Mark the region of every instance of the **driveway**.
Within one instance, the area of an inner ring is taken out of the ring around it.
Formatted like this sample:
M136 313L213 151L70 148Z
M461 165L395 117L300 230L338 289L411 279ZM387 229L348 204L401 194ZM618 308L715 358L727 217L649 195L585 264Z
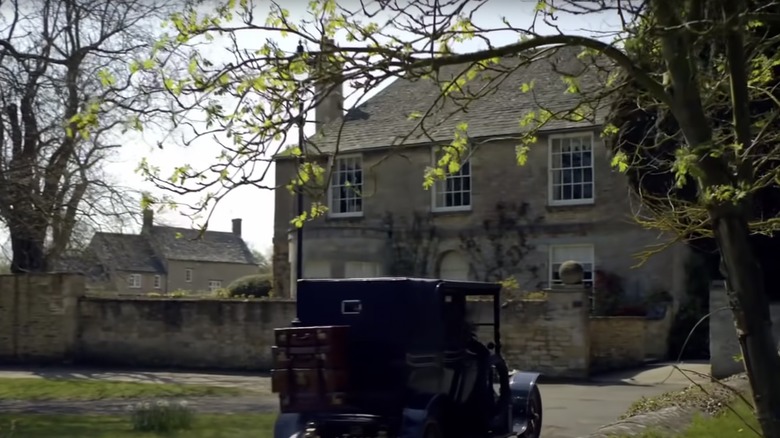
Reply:
M604 425L615 421L637 399L656 395L669 391L682 389L691 383L688 379L671 365L661 364L630 371L597 376L588 382L556 383L544 383L540 385L544 407L543 412L544 420L543 438L574 438L589 434ZM150 371L116 371L76 369L41 368L25 370L0 369L0 378L66 378L159 383L175 383L200 384L251 389L257 391L257 396L222 404L220 411L260 411L275 406L275 401L270 393L270 384L267 375L172 372ZM709 364L680 364L681 369L698 373L709 373ZM48 411L57 411L59 403L36 403L34 407L43 408ZM22 411L34 410L32 404L16 405ZM708 379L687 373L693 379L704 382ZM209 400L207 404L216 408L215 400ZM116 406L117 411L123 407L123 403ZM106 410L113 408L103 403ZM6 410L14 406L3 406ZM69 408L77 408L71 403Z
M550 383L540 384L543 403L543 429L542 438L574 438L583 436L596 431L599 427L616 421L632 403L642 397L650 397L670 391L683 389L691 384L687 376L699 382L709 381L708 378L694 374L709 374L709 364L696 363L677 365L685 374L666 364L649 366L642 369L599 376L586 383Z

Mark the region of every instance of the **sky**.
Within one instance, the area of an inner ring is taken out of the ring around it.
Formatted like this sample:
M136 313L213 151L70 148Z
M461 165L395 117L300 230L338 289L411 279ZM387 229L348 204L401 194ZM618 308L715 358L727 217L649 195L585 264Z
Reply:
M107 165L106 169L121 185L150 190L158 194L162 193L149 184L135 171L140 161L145 158L152 164L170 170L176 165L190 164L197 169L203 168L220 153L220 147L215 143L201 140L193 147L185 148L166 142L162 150L157 147L158 142L165 138L164 133L150 130L139 133L128 134L122 149ZM248 187L243 187L235 190L221 202L213 213L209 222L209 230L230 231L232 218L241 218L243 222L243 235L250 247L269 252L272 244L274 213L274 191ZM502 16L518 27L528 27L533 16L534 0L490 0L473 19L476 24L486 27L502 27ZM556 22L565 32L592 35L593 31L602 32L617 30L620 23L617 16L606 14L574 17L561 14ZM286 0L278 2L290 11L292 20L296 20L304 15L309 0ZM168 212L157 218L166 224L187 227L193 226L192 220L179 212ZM207 55L217 65L228 60L219 46L226 43L227 39L216 37ZM256 47L258 43L271 35L245 33L238 37L239 44L247 48ZM516 42L518 38L517 34L504 32L492 34L491 41L495 46ZM256 21L263 22L268 10L268 0L256 0ZM472 41L455 48L459 52L472 52L483 47L480 43ZM293 50L298 41L293 38L282 39L277 35L272 35L274 39L281 42L286 49ZM342 6L354 6L357 0L339 1ZM275 178L272 167L267 175L271 186ZM348 95L353 91L347 88L344 95ZM210 6L207 0L203 7ZM337 39L337 44L345 41Z

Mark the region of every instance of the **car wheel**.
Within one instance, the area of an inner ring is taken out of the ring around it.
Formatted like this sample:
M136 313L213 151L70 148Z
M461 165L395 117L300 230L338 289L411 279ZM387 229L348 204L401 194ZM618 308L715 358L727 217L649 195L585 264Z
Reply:
M528 418L527 428L521 438L539 438L541 434L542 424L542 403L540 391L535 385L529 395L527 412Z

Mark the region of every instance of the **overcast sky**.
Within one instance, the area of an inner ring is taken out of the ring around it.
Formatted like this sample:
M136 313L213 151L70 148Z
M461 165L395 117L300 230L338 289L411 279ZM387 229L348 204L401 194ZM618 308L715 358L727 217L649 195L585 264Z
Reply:
M152 189L135 171L141 159L145 157L152 163L166 169L187 163L199 170L220 154L219 145L201 140L195 147L184 149L168 144L162 151L155 146L162 137L160 132L146 131L141 135L129 136L120 154L109 165L109 171L126 185ZM232 218L243 218L243 235L250 246L264 251L271 247L274 215L273 192L247 187L233 191L216 209L209 224L209 229L229 231ZM483 7L474 20L478 25L488 27L502 27L501 16L507 17L517 27L527 27L530 22L535 0L493 0ZM578 17L560 16L557 21L560 28L568 32L584 34L616 30L620 24L616 16L603 14L598 16ZM301 17L309 0L284 0L278 3L289 9L293 18ZM241 34L238 42L245 47L255 47L270 35L254 34ZM190 219L175 213L169 213L160 219L169 224L191 227ZM491 38L493 45L501 45L517 41L518 35L509 33L495 33ZM214 42L215 47L210 52L210 58L217 64L227 59L217 47L226 42L218 37ZM265 21L268 3L262 0L256 0L257 7L256 20ZM457 48L457 52L469 52L481 48L477 42L468 42ZM284 43L291 51L295 47L297 40L289 37ZM269 185L273 185L274 174L272 168L268 175ZM353 2L338 2L344 6ZM278 40L279 36L274 34L273 38ZM346 89L346 95L352 90ZM423 175L419 175L421 184Z

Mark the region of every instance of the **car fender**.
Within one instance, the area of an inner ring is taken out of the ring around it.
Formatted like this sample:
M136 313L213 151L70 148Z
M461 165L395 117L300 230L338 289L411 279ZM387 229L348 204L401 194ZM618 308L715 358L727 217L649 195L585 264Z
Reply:
M424 428L430 418L437 419L444 408L445 410L446 397L440 393L433 395L421 395L411 399L403 410L399 438L423 438Z
M306 421L302 414L295 413L280 413L277 418L274 425L274 438L302 438L306 428Z
M513 432L521 433L525 430L528 419L527 415L529 398L531 392L537 385L537 381L541 373L527 372L516 372L511 377L509 383L511 396Z

